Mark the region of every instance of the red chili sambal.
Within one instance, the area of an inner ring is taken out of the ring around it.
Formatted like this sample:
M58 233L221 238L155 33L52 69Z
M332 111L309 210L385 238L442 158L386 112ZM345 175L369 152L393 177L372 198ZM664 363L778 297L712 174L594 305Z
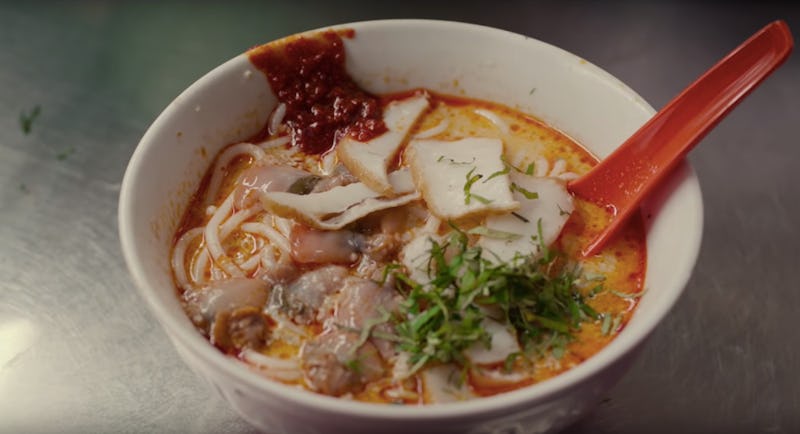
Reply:
M366 141L386 131L386 127L382 120L382 111L379 99L360 88L345 71L345 54L343 42L338 32L328 31L312 35L301 36L283 43L269 44L252 49L248 54L251 62L265 74L272 89L280 101L286 105L285 123L290 127L292 144L308 154L320 154L332 149L341 137L348 135L360 141Z

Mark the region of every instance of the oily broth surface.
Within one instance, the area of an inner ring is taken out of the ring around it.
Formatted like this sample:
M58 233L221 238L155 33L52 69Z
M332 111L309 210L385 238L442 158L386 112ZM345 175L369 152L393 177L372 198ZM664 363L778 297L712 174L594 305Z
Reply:
M637 215L617 239L608 245L600 255L579 261L586 276L603 275L605 290L589 298L588 303L598 312L612 316L611 329L604 332L603 320L585 321L575 335L576 339L567 345L563 356L546 355L531 365L517 361L513 370L527 373L527 378L510 386L489 386L471 377L467 379L472 392L480 396L488 396L542 381L573 367L603 348L628 321L636 305L637 297L623 297L618 294L640 294L642 289L646 261L644 231L641 216ZM447 128L431 139L452 140L468 137L494 137L503 140L505 160L517 167L523 169L543 156L551 167L557 159L566 161L566 171L582 175L597 162L590 154L567 136L528 115L499 104L431 93L432 105L410 133L411 137L447 121ZM586 243L610 217L606 211L590 203L576 199L575 210L554 246L572 258L579 258L579 247ZM364 386L363 391L351 395L353 399L372 402L388 402L412 404L424 403L423 385L418 374L404 381L401 388L410 393L387 396L387 389L398 387L392 384L390 369L385 377ZM210 219L209 203L204 199L211 175L209 171L188 208L175 240L190 229L205 225ZM318 174L322 156L306 155L284 146L267 150L269 161L299 168ZM233 191L240 173L255 163L252 157L238 157L222 168L224 175L218 191L210 205L216 208ZM266 241L235 230L222 245L230 257L245 257L257 251ZM301 344L274 340L262 350L265 355L283 359L298 356ZM190 268L197 259L202 237L189 244L184 265ZM507 132L485 116L478 114L475 110L486 110L498 116L507 128ZM320 323L304 327L311 336L323 331ZM306 387L302 379L282 382L300 387ZM587 295L596 283L588 282L582 288ZM395 165L404 166L402 150ZM401 96L383 97L384 103ZM265 216L263 212L250 219L255 220ZM185 290L177 285L179 294ZM355 265L350 272L358 273Z

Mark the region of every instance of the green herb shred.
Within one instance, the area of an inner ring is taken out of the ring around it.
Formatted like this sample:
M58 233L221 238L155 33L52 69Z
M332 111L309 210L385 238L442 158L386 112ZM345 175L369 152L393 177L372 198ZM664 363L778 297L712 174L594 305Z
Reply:
M532 161L526 168L525 173L527 175L533 175L534 173L535 165Z
M493 314L492 318L513 327L526 357L541 356L548 353L557 358L561 357L583 321L600 319L600 315L586 303L576 284L579 269L568 264L562 255L540 244L540 258L518 255L508 263L495 263L485 258L485 252L480 246L469 246L469 235L484 230L476 228L466 232L452 225L453 231L440 242L432 240L428 270L430 282L422 284L414 281L393 267L391 272L399 291L408 296L393 319L397 336L393 337L400 350L408 353L411 374L430 363L456 363L464 367L470 365L463 351L477 342L489 347L491 338L480 323L488 318L487 307L494 307L490 311L502 313L502 319ZM513 358L506 362L512 365Z
M538 199L538 193L536 192L532 192L522 187L515 183L511 183L511 188L510 186L511 191L516 191L522 194L526 199L531 200Z
M476 167L473 167L466 175L466 181L463 188L464 194L465 196L464 201L465 205L469 205L472 198L477 196L471 193L471 189L472 185L484 176L480 174L474 174ZM480 198L484 200L489 200L484 198Z
M19 116L20 127L25 135L29 134L31 132L33 123L38 116L40 115L41 111L41 106L37 105L27 112L22 111Z
M507 166L505 166L503 170L497 171L493 173L483 181L481 182L485 183L494 178L498 176L501 176L509 173L511 169Z

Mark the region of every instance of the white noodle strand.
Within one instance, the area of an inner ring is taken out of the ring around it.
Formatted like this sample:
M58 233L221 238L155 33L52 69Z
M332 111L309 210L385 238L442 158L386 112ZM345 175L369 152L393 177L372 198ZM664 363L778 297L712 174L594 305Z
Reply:
M445 131L449 126L449 121L446 119L444 119L436 125L430 128L420 132L414 135L414 139L423 139L433 137Z
M285 103L280 103L275 109L270 117L268 127L268 131L269 135L273 135L277 134L279 128L284 118L286 113L287 107Z
M231 260L225 253L221 245L220 232L220 225L222 221L232 210L232 206L234 198L234 193L231 193L213 215L206 226L204 233L207 248L213 261L232 277L243 277L243 272Z
M555 161L549 175L549 176L553 177L557 177L563 173L566 169L566 161L560 158Z
M219 188L221 184L224 173L224 168L237 157L244 155L248 155L252 157L256 160L262 160L267 157L263 149L250 143L240 143L229 147L219 155L214 166L205 199L205 205L208 205L214 201L218 193Z
M234 214L224 222L220 228L220 236L223 241L243 222L258 213L258 209L255 207L249 207L251 208L246 208Z
M293 220L273 215L274 216L267 216L272 218L272 224L282 235L288 239L291 237L291 234L294 224Z
M290 136L286 135L267 140L263 142L258 145L262 150L267 150L281 146L285 145L290 142Z
M246 220L259 212L258 208L252 207L240 211L234 214L223 223L219 230L218 240L223 241L238 227L240 223ZM209 251L205 245L201 245L202 250L197 255L192 265L191 274L192 278L196 284L206 283L204 277L205 271L209 264ZM219 273L215 273L218 277ZM212 271L212 276L215 275ZM219 209L217 208L215 212Z
M579 175L575 173L571 172L564 172L556 177L564 181L570 181L579 178Z
M185 232L178 241L175 246L172 259L172 267L179 286L186 289L193 286L187 275L185 263L185 256L187 248L191 241L192 241L203 233L204 229L201 227L197 227Z
M249 258L243 261L238 264L240 268L241 268L248 273L252 272L259 264L261 260L261 257L258 253L253 255Z
M285 370L298 370L300 366L298 359L285 359L268 356L248 348L241 351L244 358L258 366L270 369Z
M275 266L276 263L275 252L274 248L266 248L261 250L260 255L261 264L264 269L270 269Z
M267 238L273 246L279 249L283 253L289 254L291 251L291 246L287 238L271 227L263 223L249 222L242 224L242 230L261 235Z
M475 109L473 112L481 116L482 116L490 121L504 134L509 134L509 127L507 123L501 119L498 115L493 112L489 110L483 109Z
M334 170L338 162L338 160L336 152L327 152L322 158L320 162L320 171L321 175L325 176L329 176Z
M438 230L441 224L441 220L437 217L431 214L428 218L421 232L424 233L434 234L438 234Z
M210 257L204 243L199 246L199 251L196 255L190 267L191 278L196 285L203 285L207 283L205 276L205 271L209 265Z
M534 163L534 176L539 177L546 177L549 172L549 163L547 159L543 157L538 157Z

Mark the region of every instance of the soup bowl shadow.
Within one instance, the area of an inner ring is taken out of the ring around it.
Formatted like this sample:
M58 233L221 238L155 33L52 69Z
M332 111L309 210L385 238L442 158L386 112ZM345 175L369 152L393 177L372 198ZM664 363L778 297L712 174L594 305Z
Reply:
M134 151L123 180L119 205L119 228L123 253L136 287L188 366L220 393L241 416L260 429L270 433L375 432L410 432L535 433L559 430L592 408L628 369L645 340L679 298L691 274L700 248L702 228L702 201L697 177L687 163L681 164L659 190L642 207L647 229L647 290L630 322L609 345L577 367L546 381L514 391L472 401L417 407L361 403L319 395L264 379L239 361L226 357L197 332L179 304L169 264L174 233L187 204L216 153L227 144L247 139L261 129L277 102L262 73L252 65L245 52L209 72L178 96L154 121ZM654 114L653 108L622 82L579 57L533 38L487 27L453 22L421 20L386 20L336 25L329 29L354 29L354 37L345 39L348 71L361 86L374 93L395 92L417 87L498 102L531 114L571 137L602 159Z

